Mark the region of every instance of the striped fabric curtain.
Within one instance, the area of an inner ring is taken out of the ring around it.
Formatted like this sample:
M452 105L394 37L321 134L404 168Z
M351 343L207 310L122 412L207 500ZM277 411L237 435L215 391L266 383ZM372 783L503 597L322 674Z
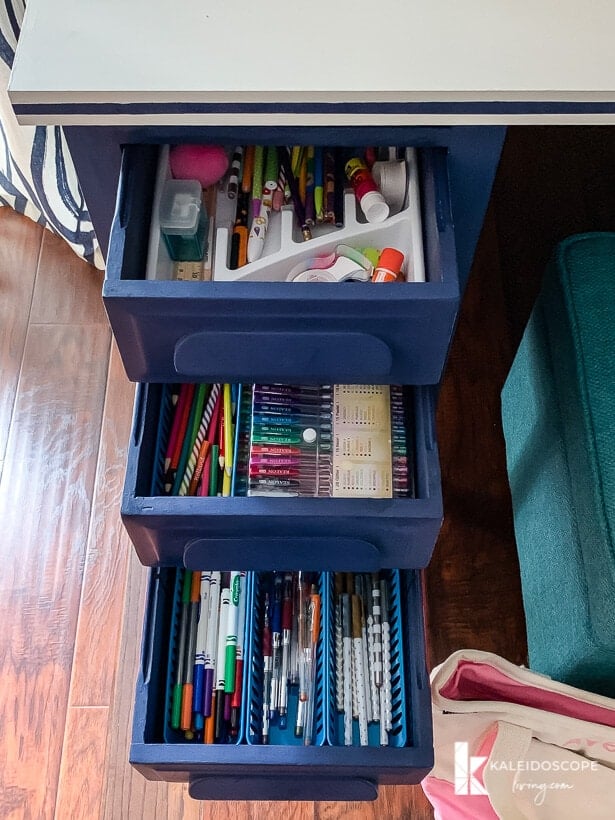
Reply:
M0 0L0 204L7 205L45 226L68 242L76 253L98 268L103 268L104 264L87 208L82 195L70 153L61 127L25 126L18 125L6 91L25 8L24 0Z

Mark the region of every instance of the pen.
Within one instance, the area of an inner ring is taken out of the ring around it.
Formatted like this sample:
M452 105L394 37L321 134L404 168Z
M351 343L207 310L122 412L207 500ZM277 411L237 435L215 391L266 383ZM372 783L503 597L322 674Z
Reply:
M355 576L355 593L358 599L359 612L361 628L361 634L364 676L363 685L364 692L363 693L366 705L366 714L368 723L372 721L372 712L369 677L369 658L368 653L367 630L365 614L365 604L363 580L363 576L358 573Z
M281 678L279 700L279 724L281 729L285 729L287 725L288 697L288 681L290 673L290 658L292 627L292 573L286 573L284 577L283 588L282 615L282 663Z
M271 614L272 660L271 691L270 702L270 720L273 720L279 708L279 697L281 662L282 617L282 586L283 580L279 572L274 573L273 600Z
M269 698L270 694L272 671L272 651L271 632L269 616L269 594L266 592L264 609L262 639L263 675L263 697L262 720L262 744L267 745L269 741L269 725L270 703Z
M361 624L360 603L360 599L358 595L351 595L352 614L353 658L356 683L358 714L359 718L359 741L361 746L368 745L367 711L367 707L365 695L365 675L363 655L363 646Z
M352 723L353 718L352 693L352 637L351 616L350 599L349 594L345 592L341 596L342 618L343 650L343 681L344 703L344 744L347 746L352 745L353 740Z
M287 149L283 146L278 148L278 156L280 164L284 169L287 181L289 185L293 202L296 217L302 232L303 238L306 241L312 238L310 227L306 224L304 207L300 197L297 182L291 168Z
M305 723L305 704L307 697L306 664L306 650L309 639L308 630L308 605L309 597L303 573L299 571L297 587L297 627L298 649L299 679L299 700L295 730L295 737L302 737Z
M239 184L239 178L241 169L243 154L243 146L237 146L233 152L227 188L227 194L229 199L233 199L237 196Z
M387 732L392 730L392 704L391 681L391 659L390 636L389 609L387 582L381 578L380 583L381 611L382 643L383 669L383 682L382 691L384 695L383 702L381 700L381 727L383 724ZM388 736L385 743L383 743L383 734L381 729L381 744L385 746L388 741Z
M321 606L321 600L319 595L316 590L316 586L312 585L310 598L309 611L309 652L307 660L307 704L304 727L304 745L311 745L313 730L315 687L315 672L316 654L320 628Z

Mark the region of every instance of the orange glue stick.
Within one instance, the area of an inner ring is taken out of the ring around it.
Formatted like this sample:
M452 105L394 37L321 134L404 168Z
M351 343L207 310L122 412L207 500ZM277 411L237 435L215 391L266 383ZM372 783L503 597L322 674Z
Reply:
M385 248L381 253L377 264L374 270L371 281L374 282L393 282L397 280L404 262L404 254L393 248Z

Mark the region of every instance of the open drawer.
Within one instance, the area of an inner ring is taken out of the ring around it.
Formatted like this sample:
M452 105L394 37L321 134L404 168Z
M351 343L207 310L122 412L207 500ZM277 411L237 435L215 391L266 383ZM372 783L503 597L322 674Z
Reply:
M147 382L190 381L257 381L434 384L440 380L459 304L459 287L445 148L406 149L408 161L407 194L403 210L377 225L366 225L354 208L352 192L345 195L345 227L302 243L290 212L282 212L281 238L259 263L248 264L237 278L228 270L228 228L217 229L213 281L177 281L156 228L161 179L169 174L164 145L130 145L125 148L103 292L104 301L127 374L131 380ZM289 270L309 257L331 252L340 243L354 246L400 246L413 269L420 269L420 280L379 286L369 283L345 282L342 288L330 282L284 282Z
M406 423L411 451L413 493L409 496L388 498L171 496L162 494L161 480L164 458L157 439L161 421L168 417L170 398L165 384L139 385L136 398L134 422L129 446L126 479L122 505L122 518L142 563L153 566L171 565L196 569L206 566L216 570L235 565L247 570L270 569L279 566L282 558L287 569L316 569L331 570L340 565L352 570L375 570L381 567L423 568L429 561L442 522L442 500L434 415L435 387L407 388L408 417Z
M288 744L275 735L266 746L250 737L250 720L244 720L243 734L233 743L208 744L171 737L165 732L165 683L169 661L170 633L177 580L175 569L152 569L143 638L141 667L137 683L130 761L148 779L190 782L190 795L197 799L306 800L370 800L376 798L379 784L411 784L420 782L433 765L432 731L429 683L426 666L421 586L419 573L412 571L386 573L397 578L392 604L397 622L392 628L392 651L397 689L403 690L403 698L397 695L394 722L403 728L386 747L370 736L369 746L345 745L336 734L335 720L325 703L324 714L315 718L315 723L323 728L314 734L313 745L303 745L292 740ZM332 635L332 599L323 596L323 623ZM330 657L335 653L324 651L325 680L329 681ZM252 655L253 642L248 642L248 660ZM247 612L258 609L249 601ZM244 694L249 702L248 686L244 686ZM326 580L320 592L327 592ZM253 594L257 582L250 585Z

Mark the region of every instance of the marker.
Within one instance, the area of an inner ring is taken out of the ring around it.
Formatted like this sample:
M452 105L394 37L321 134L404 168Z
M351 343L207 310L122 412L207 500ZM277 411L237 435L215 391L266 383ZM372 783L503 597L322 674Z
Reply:
M307 150L306 169L305 209L305 216L306 222L310 227L314 225L315 219L315 151L314 146L308 146Z
M322 223L324 220L324 176L323 153L323 147L317 146L314 150L314 200L315 218L317 223Z
M260 214L263 183L264 161L264 146L258 144L254 149L254 161L252 183L252 207L251 211L253 219Z
M171 725L173 729L180 729L181 725L182 700L183 688L183 678L187 646L187 633L190 605L190 598L192 578L192 573L189 571L185 571L183 580L182 591L182 600L181 615L179 633L179 644L175 684L173 689Z
M244 154L244 159L242 173L242 182L241 189L244 194L250 194L252 186L254 167L254 158L255 146L251 145L246 147Z
M213 571L210 575L209 610L208 614L204 668L205 677L204 682L204 691L203 714L207 717L212 713L212 694L214 687L214 680L216 664L216 654L219 614L220 585L221 575L220 571Z
M244 639L246 616L246 600L247 596L246 581L247 572L241 571L240 595L237 631L237 642L235 660L235 687L233 696L231 702L231 729L233 734L237 734L239 727L239 719L242 701L242 689L244 657Z
M193 706L192 706L194 726L196 730L201 731L204 726L203 703L204 705L205 661L207 631L209 612L210 572L201 572L200 603L194 662L193 681Z
M216 740L222 740L224 733L224 717L225 695L226 676L227 672L226 667L226 653L227 627L231 596L231 592L229 588L225 588L221 591L220 598L220 606L218 632L216 674L216 699L215 722L215 736Z
M232 571L230 578L230 596L228 612L228 620L226 630L225 661L225 667L226 671L224 692L228 694L234 693L236 683L235 676L236 671L235 666L238 635L239 611L241 596L242 577L240 571Z
M275 147L269 146L266 153L265 180L262 186L262 197L258 214L254 216L248 240L247 253L247 262L253 262L260 258L262 254L269 222L270 213L273 207L273 197L278 185L278 166L277 153Z

